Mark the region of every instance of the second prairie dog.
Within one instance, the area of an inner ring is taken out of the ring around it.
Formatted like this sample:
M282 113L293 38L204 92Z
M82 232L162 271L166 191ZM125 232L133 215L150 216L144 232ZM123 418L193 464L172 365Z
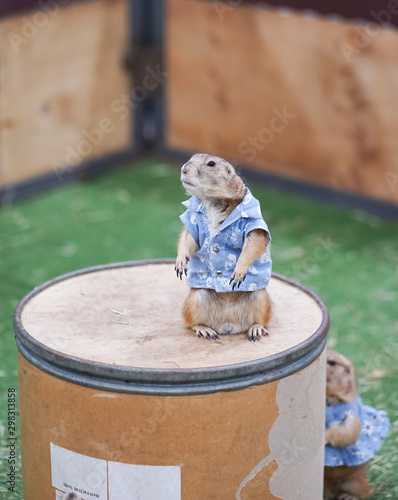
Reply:
M371 488L366 477L370 462L368 461L362 464L353 466L342 465L334 467L325 466L324 473L324 496L329 499L364 500L371 494ZM356 399L357 393L354 366L350 360L338 352L331 350L327 350L326 401L327 405L331 406L343 403L351 403ZM325 433L325 444L339 448L344 448L356 442L361 433L361 422L355 414L350 414L342 421L332 422L330 426Z
M336 351L327 350L327 368L326 401L329 406L330 405L341 403L350 403L354 401L357 395L354 370L354 366L350 360ZM339 447L343 447L348 446L353 443L358 439L361 428L361 423L356 415L351 414L342 422L337 422L332 425L326 430L325 439L326 444Z
M269 254L270 236L266 225L262 218L258 202L251 194L230 163L219 157L206 154L196 154L181 168L181 181L188 194L193 196L186 204L191 207L196 203L189 222L183 220L185 225L178 242L176 265L177 276L187 275L190 291L183 308L184 323L196 332L196 336L217 340L219 334L233 334L246 332L250 341L255 341L268 334L266 328L271 316L271 302L266 288L271 272L271 260ZM212 269L213 259L219 259L227 245L212 244L226 232L225 226L240 213L242 214L240 227L236 229L229 229L236 240L233 244L234 249L225 256L229 259L222 270ZM252 228L245 224L245 212L238 212L244 202L250 207L249 202L253 204L256 213ZM198 279L192 286L190 274L195 263L208 267L197 272L203 279ZM186 226L200 217L202 229L193 229L194 236ZM215 280L222 284L222 292L213 285ZM258 285L253 282L257 273L262 282ZM241 247L238 241L242 238ZM206 231L202 230L205 223ZM257 271L257 265L261 272Z

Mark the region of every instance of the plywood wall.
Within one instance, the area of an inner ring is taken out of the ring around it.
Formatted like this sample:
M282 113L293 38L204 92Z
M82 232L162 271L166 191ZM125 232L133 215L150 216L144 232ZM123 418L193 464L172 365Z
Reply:
M167 61L169 73L167 84L167 117L166 142L175 149L212 152L268 172L398 203L398 32L382 27L377 20L372 24L367 23L360 28L353 24L312 17L230 2L209 2L194 0L167 0Z
M0 186L32 178L43 173L54 172L58 175L63 167L70 169L84 161L127 148L131 145L131 121L124 110L120 110L121 99L128 94L129 78L123 67L123 58L128 46L128 25L127 0L103 0L73 5L53 11L41 10L2 20L0 26Z

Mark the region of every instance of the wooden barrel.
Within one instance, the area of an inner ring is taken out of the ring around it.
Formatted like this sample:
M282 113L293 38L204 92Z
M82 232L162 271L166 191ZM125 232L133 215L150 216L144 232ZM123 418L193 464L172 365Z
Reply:
M115 500L209 500L321 499L324 449L325 363L323 354L328 326L328 312L321 300L308 289L282 276L273 275L269 287L274 310L268 336L259 342L249 342L246 335L221 336L219 342L200 339L182 323L181 308L188 291L187 285L175 277L173 262L164 260L125 263L84 269L52 280L35 289L20 302L15 313L14 324L19 352L18 360L22 459L24 500L60 500L64 492L75 491L84 499Z

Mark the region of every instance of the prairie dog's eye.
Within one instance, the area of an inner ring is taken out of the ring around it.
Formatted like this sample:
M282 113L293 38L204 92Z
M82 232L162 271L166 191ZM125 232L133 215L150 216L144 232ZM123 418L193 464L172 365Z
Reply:
M213 160L209 160L211 161L207 162L207 166L214 167L216 164Z
M336 362L332 360L328 360L327 363L328 364L331 366L335 366L337 364Z

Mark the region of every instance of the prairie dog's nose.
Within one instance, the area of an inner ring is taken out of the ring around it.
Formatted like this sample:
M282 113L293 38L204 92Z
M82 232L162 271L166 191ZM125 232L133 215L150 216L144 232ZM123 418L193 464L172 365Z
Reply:
M181 171L184 174L186 174L188 171L189 170L188 165L189 162L186 163L182 166Z

